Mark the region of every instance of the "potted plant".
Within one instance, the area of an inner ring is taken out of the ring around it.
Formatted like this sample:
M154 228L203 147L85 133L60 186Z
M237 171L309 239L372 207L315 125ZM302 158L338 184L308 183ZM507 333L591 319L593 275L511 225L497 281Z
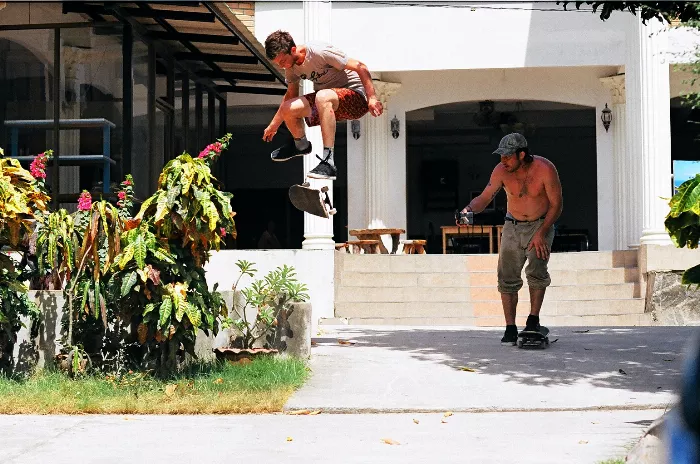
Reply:
M218 360L224 359L234 362L261 354L277 353L275 341L279 339L276 335L276 329L282 322L287 320L293 309L293 304L308 301L307 286L297 280L294 268L286 265L281 266L269 272L263 279L255 280L248 287L239 289L241 279L245 276L253 278L258 270L253 268L254 263L243 260L235 262L241 273L232 287L233 292L232 305L228 316L221 325L231 331L230 347L214 349Z

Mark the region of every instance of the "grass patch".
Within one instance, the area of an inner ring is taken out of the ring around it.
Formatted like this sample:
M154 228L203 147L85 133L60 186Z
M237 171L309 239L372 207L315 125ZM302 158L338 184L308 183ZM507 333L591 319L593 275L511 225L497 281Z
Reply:
M94 375L73 380L58 372L42 371L26 379L20 380L0 378L0 414L223 414L279 412L293 391L303 385L308 375L308 369L303 361L291 358L264 357L244 365L218 364L195 366L171 380L160 380L141 373L130 373L118 378Z
M625 460L623 458L620 458L616 459L611 459L603 461L602 461L598 464L625 464Z

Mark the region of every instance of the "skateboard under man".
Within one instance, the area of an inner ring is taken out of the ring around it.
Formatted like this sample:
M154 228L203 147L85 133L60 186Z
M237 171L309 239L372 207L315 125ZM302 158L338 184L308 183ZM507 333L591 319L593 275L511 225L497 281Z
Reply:
M539 331L527 331L523 330L518 334L517 345L519 348L530 347L538 347L543 349L549 346L549 336L548 338L549 330L547 327L541 326Z
M332 205L328 192L328 186L324 186L319 189L311 188L309 182L294 185L289 188L289 197L291 202L297 209L319 217L328 218L336 213L336 209Z

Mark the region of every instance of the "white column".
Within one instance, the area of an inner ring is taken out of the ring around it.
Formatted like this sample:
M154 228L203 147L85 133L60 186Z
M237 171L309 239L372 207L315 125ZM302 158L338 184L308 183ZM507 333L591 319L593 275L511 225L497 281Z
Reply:
M640 244L672 245L670 238L666 232L663 223L668 210L667 200L672 194L671 159L669 66L665 56L668 37L663 32L666 26L656 20L649 20L646 26L635 16L628 51L628 61L626 67L627 87L628 149L630 153L630 160L641 168L641 176L628 169L628 179L635 181L639 194L634 204L640 205L638 217L642 219L634 224L636 236L641 237Z
M304 42L315 40L331 43L331 1L303 1L304 23ZM334 249L333 230L333 216L327 219L304 213L304 235L305 239L302 244L303 249ZM305 156L303 164L303 176L316 166L319 162L315 154L321 155L323 151L323 143L320 126L306 127L306 136L313 146L312 154ZM307 178L306 180L314 188L329 186L329 196L333 199L333 181ZM313 83L304 79L301 92L305 94L313 92Z
M376 95L384 107L384 113L378 117L367 114L362 118L363 134L365 142L365 171L367 228L384 228L392 226L389 222L389 197L388 193L389 175L388 140L390 133L390 120L393 116L389 109L388 98L399 90L401 84L379 81L373 81Z
M614 221L614 236L615 250L626 250L631 245L638 244L638 237L632 235L634 219L631 215L632 211L628 206L640 200L634 197L629 181L630 171L630 166L634 164L629 158L630 154L626 149L627 139L627 125L625 87L625 74L620 74L599 79L602 83L611 93L612 110L612 121L611 126L613 145L613 157L614 199L613 203Z

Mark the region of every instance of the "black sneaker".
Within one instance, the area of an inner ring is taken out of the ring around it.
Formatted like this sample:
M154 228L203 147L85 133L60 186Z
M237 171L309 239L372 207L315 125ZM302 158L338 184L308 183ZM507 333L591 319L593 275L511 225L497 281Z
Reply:
M539 321L539 316L529 315L526 322L526 327L525 325L524 331L539 332L541 327Z
M507 325L503 336L500 343L515 345L517 343L518 333L517 326L513 325Z
M316 167L309 171L306 177L317 179L324 179L335 180L337 175L337 168L326 161L317 156L321 161Z
M310 141L308 145L304 150L299 150L296 146L293 139L281 147L275 150L271 154L271 160L279 162L287 161L297 156L303 156L310 153L312 150L312 145Z

